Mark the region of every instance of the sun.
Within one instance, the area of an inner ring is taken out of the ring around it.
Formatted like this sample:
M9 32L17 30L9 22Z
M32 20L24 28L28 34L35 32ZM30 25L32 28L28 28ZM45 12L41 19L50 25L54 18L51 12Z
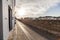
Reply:
M24 7L19 8L16 12L16 17L21 18L19 17L24 17L26 10Z

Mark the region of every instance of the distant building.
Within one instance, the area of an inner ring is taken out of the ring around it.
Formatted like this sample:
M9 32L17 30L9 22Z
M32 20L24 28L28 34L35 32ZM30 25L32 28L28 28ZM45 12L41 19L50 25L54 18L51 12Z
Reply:
M60 20L60 17L56 17L48 16L43 16L45 17L40 17L37 19L42 20Z

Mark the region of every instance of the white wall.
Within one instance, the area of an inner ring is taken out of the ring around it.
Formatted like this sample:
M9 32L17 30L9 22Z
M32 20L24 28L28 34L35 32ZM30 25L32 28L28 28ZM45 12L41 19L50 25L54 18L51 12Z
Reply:
M2 0L2 8L3 16L2 14L3 18L3 40L7 40L7 38L9 31L9 27L8 16L8 4L7 0Z
M13 4L13 0L8 0L8 4L12 9Z

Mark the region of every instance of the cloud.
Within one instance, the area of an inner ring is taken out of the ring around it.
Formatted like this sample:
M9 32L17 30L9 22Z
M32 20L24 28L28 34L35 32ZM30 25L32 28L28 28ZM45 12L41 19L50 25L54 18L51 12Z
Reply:
M58 3L60 3L60 0L15 0L17 1L16 4L16 8L19 7L19 8L23 7L27 10L26 11L25 15L26 14L25 16L31 16L33 17L38 16L39 13L39 17L42 13L43 15L49 8L57 6ZM26 15L29 14L31 15ZM32 15L33 15L34 16L32 16Z

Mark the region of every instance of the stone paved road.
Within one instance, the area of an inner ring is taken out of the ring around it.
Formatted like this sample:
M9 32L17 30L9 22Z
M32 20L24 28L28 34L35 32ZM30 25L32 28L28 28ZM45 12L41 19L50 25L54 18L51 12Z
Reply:
M16 25L14 29L11 31L10 35L9 40L56 40L54 39L55 35L53 35L47 32L41 30L37 30L37 29L31 26L28 26L24 24L19 21L16 21Z
M17 33L18 33L18 36L21 36L16 38L20 38L21 40L54 40L54 38L52 38L51 39L48 37L49 36L49 34L47 35L47 37L44 37L36 32L34 31L34 28L33 29L29 28L29 26L26 25L18 21L16 21L17 23L16 24L17 24ZM50 35L50 36L53 36L54 37L55 35ZM42 34L44 35L43 31ZM47 38L48 37L48 39ZM30 27L31 27L31 26ZM40 31L39 31L40 32ZM20 32L20 33L19 33ZM46 35L46 34L45 34Z

